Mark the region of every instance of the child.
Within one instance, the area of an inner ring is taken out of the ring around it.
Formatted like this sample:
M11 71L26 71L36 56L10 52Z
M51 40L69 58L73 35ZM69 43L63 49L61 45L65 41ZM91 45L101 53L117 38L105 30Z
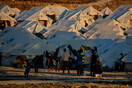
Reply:
M60 71L60 62L58 60L56 66L56 71Z
M30 71L30 65L28 61L27 62L27 66L24 67L26 68L24 73L24 77L28 78L28 75Z
M51 57L51 53L49 53L48 63L49 73L50 71L50 67L54 73L54 69L53 66L54 60L52 56Z

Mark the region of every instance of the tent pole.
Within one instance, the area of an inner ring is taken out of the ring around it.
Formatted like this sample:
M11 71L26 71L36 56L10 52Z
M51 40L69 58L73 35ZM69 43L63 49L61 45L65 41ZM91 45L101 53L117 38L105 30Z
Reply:
M48 44L48 42L46 42L46 45L43 56L43 67L46 68L46 57L45 57Z

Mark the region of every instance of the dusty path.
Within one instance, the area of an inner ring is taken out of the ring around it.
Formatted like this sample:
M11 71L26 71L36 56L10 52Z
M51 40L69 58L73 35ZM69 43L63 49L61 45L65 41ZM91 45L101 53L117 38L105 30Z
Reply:
M132 84L132 72L103 72L103 77L99 78L89 76L89 71L85 71L85 75L87 76L77 76L76 74L76 70L71 70L69 75L66 70L66 73L62 73L62 71L58 72L48 72L48 69L39 69L39 73L34 73L34 69L31 69L31 71L29 75L31 77L27 78L24 78L24 68L20 68L4 67L0 67L0 85L12 84L16 83L14 84L33 83L37 83L54 82L86 82L91 83L89 82L95 83L99 83L116 84Z

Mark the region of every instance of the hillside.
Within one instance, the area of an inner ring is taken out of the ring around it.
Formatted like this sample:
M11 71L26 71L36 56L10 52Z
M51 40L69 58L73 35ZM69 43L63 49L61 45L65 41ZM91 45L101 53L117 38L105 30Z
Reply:
M75 8L79 5L91 5L95 8L99 10L101 10L106 7L108 7L112 10L114 10L119 6L125 4L125 5L130 4L132 4L132 1L130 0L0 0L0 4L8 5L13 8L18 8L23 11L24 10L29 9L34 6L50 6L48 5L53 6L64 6L70 9L74 9Z

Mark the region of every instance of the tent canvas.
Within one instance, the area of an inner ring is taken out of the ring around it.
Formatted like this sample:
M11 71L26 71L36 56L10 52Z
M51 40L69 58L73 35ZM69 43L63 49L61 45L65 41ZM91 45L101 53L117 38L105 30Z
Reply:
M11 46L7 49L9 50L5 50L5 56L8 52L8 54L12 54L13 53L14 55L14 52L17 53L15 52L25 50L32 46L34 45L32 44L35 44L41 40L34 35L29 32L25 29L17 27L8 27L0 33L1 36L2 34L1 39L1 40L5 42L8 46Z
M47 30L47 28L41 24L35 21L33 21L25 20L25 21L17 25L16 27L19 27L27 29L30 33L38 33L42 31L43 31L44 34Z

